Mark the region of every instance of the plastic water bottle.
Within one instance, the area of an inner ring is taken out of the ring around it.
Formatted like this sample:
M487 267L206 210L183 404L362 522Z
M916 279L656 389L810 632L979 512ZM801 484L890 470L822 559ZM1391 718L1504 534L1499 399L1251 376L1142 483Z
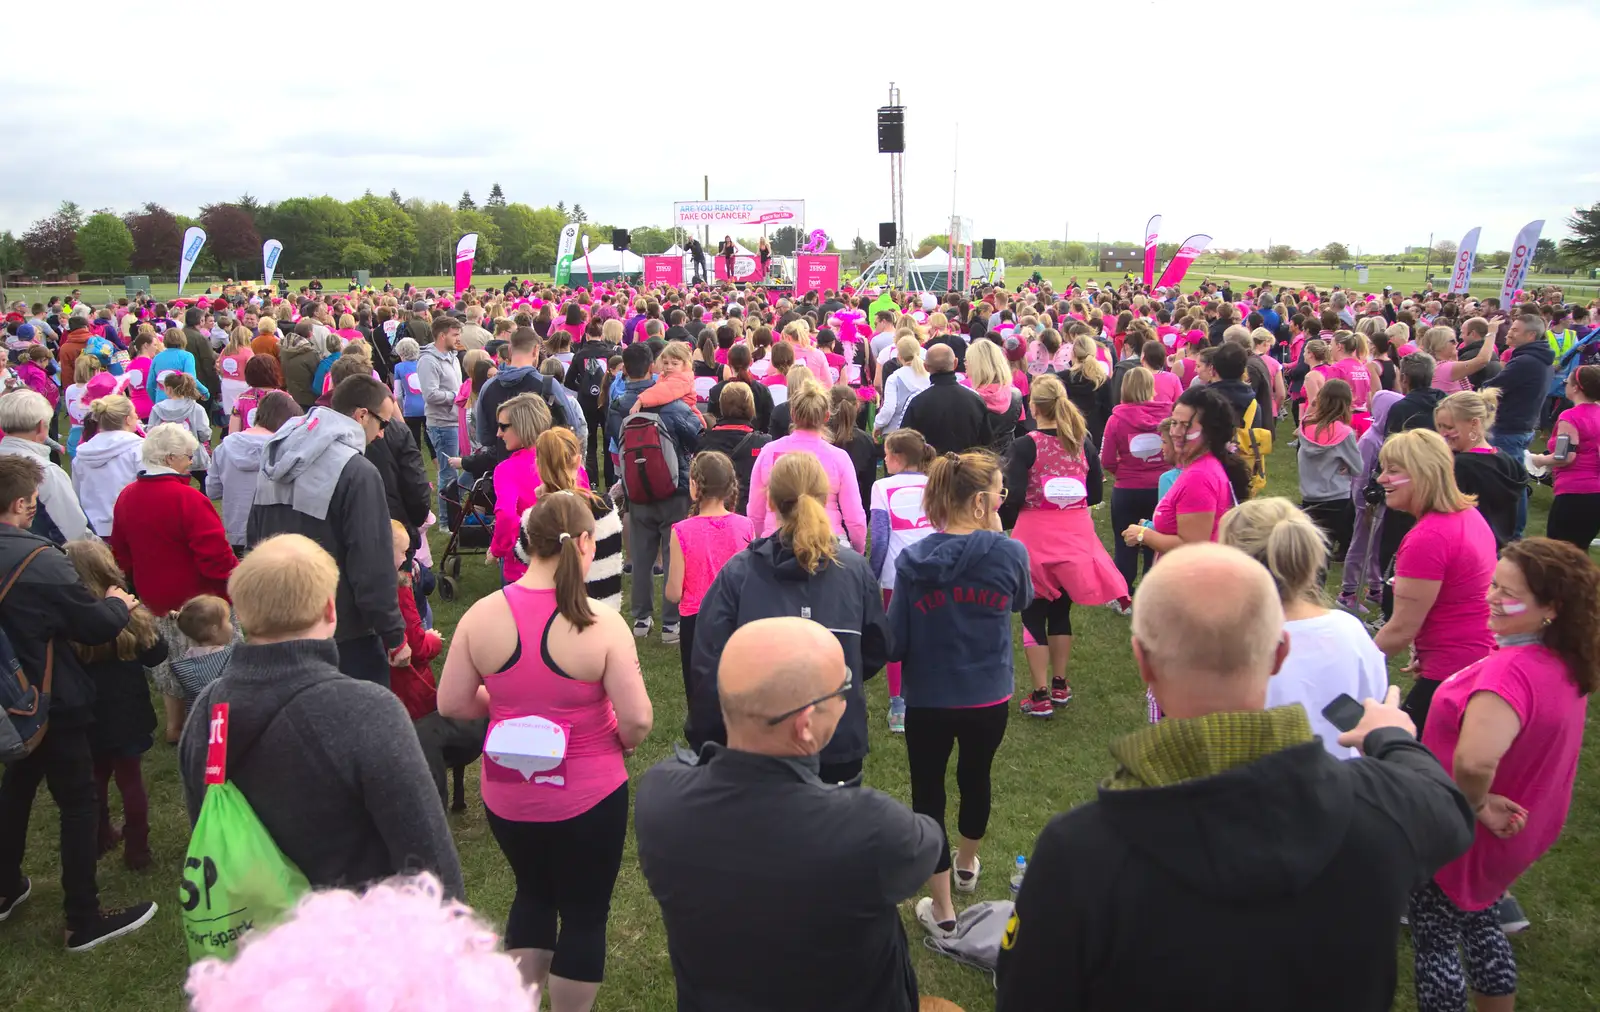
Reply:
M1027 858L1023 855L1018 855L1015 861L1015 872L1010 879L1010 889L1013 894L1018 893L1022 885L1027 866Z

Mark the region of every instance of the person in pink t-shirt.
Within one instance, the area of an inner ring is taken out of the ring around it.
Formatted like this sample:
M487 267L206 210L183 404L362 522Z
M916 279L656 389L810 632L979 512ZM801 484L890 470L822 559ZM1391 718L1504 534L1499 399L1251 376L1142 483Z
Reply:
M1403 705L1420 731L1425 731L1433 693L1444 679L1487 655L1493 646L1486 599L1496 558L1495 534L1475 506L1475 497L1462 494L1455 480L1453 456L1443 438L1431 430L1415 429L1391 435L1380 450L1378 483L1385 489L1385 507L1414 515L1418 521L1404 537L1394 558L1393 615L1374 638L1385 655L1393 656L1410 647L1416 679Z
M1533 455L1534 465L1553 468L1554 497L1547 524L1547 536L1569 542L1585 550L1600 533L1600 366L1590 365L1576 368L1566 381L1565 395L1574 405L1560 415L1550 438L1548 453ZM1557 457L1554 453L1565 445L1565 456Z
M1206 386L1186 390L1173 407L1170 415L1172 435L1179 448L1177 464L1183 471L1155 509L1150 528L1138 523L1126 526L1120 534L1125 545L1146 547L1161 555L1184 544L1215 541L1222 515L1249 495L1249 473L1244 463L1231 448L1235 435L1233 407L1220 393Z
M664 592L665 600L677 602L680 619L680 656L687 698L695 636L694 632L701 601L725 563L753 541L753 526L747 516L729 511L737 504L739 489L735 468L726 454L705 449L694 456L689 473L690 515L674 525L669 536L670 560Z
M1497 907L1514 881L1556 842L1569 812L1589 701L1600 672L1600 570L1575 546L1543 537L1508 544L1494 571L1487 599L1488 623L1499 645L1493 653L1447 678L1434 695L1431 716L1420 737L1454 779L1478 818L1473 846L1411 895L1410 916L1419 1012L1465 1009L1468 977L1479 998L1478 1008L1512 1008L1516 986L1515 955L1501 928ZM1464 942L1466 974L1459 954Z

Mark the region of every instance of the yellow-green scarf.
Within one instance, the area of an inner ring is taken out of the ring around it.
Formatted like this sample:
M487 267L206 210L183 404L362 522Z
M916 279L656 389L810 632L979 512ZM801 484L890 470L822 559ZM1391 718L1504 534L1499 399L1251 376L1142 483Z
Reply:
M1101 785L1107 789L1118 790L1168 786L1213 775L1248 764L1266 756L1314 740L1305 710L1298 703L1262 711L1222 712L1189 719L1165 719L1149 727L1113 740L1109 748L1120 767Z

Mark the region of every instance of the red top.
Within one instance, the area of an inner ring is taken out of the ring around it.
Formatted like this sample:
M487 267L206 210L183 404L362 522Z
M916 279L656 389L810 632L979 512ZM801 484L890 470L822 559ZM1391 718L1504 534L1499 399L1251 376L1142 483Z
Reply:
M391 688L404 705L412 720L417 720L437 710L437 684L431 664L442 650L442 639L436 632L424 630L411 586L401 585L398 592L399 608L404 622L406 642L411 650L411 661L407 667L391 667Z
M156 616L165 616L196 596L209 594L227 598L227 580L237 563L213 503L191 484L188 474L141 474L118 495L113 512L113 532L109 543L119 566L134 583L139 600ZM117 520L124 521L118 531Z

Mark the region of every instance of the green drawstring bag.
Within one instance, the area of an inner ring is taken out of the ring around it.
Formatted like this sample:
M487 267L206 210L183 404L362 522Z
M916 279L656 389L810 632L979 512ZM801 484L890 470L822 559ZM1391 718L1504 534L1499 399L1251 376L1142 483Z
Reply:
M212 705L205 775L207 786L199 817L193 830L178 891L190 961L209 957L232 958L245 934L274 924L310 890L308 880L278 847L239 788L226 780L228 744L228 703Z

